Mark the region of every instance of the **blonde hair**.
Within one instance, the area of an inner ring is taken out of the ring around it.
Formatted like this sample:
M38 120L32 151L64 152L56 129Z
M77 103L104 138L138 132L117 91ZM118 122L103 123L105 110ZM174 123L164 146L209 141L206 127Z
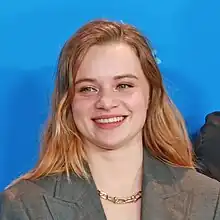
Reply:
M113 41L118 41L123 42L131 46L134 50L140 61L144 73L150 84L150 101L145 124L143 130L143 136L144 144L149 150L153 156L167 163L177 166L193 168L194 164L191 150L191 146L183 120L180 114L169 98L164 88L161 75L153 56L152 51L147 39L141 35L139 31L131 25L103 20L96 20L88 23L77 31L76 34L67 41L62 50L59 58L56 83L52 101L52 112L45 129L42 142L42 150L39 161L34 169L23 176L19 179L35 179L54 174L61 173L65 173L69 176L71 171L81 177L88 177L86 166L86 156L79 133L73 119L71 107L74 94L74 82L76 75L81 63L90 47L94 45L107 43Z

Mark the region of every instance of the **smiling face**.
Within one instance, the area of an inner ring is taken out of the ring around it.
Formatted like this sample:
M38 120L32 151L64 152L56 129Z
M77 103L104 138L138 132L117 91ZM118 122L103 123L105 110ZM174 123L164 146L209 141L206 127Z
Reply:
M142 142L142 130L145 123L149 99L149 85L141 67L140 61L130 46L122 43L111 43L102 45L96 45L90 48L83 61L76 76L75 83L75 95L72 104L73 117L76 125L86 145L93 144L104 149L115 149L124 146L133 142Z

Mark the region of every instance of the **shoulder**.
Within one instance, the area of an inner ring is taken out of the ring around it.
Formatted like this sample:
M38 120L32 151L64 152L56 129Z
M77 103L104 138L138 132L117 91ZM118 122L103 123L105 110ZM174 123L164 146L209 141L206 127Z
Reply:
M212 197L217 199L219 197L220 187L220 183L216 180L202 174L193 169L174 167L170 167L171 173L172 173L177 184L181 185L182 190L185 191L193 191L195 195L200 195L206 197Z
M195 213L194 214L199 210L204 215L208 215L209 212L214 217L211 219L220 220L220 183L216 180L202 174L192 169L172 167L171 172L173 173L175 185L184 193L190 195L192 206Z
M34 180L24 180L22 179L6 188L4 192L1 194L7 195L11 198L17 199L27 195L31 195L30 196L38 194L47 193L52 194L53 192L54 187L56 184L56 182L59 177L58 175L54 175L54 176L45 177L40 179Z
M184 181L185 183L190 182L188 183L193 183L197 186L195 187L203 187L209 186L209 187L213 186L215 188L220 188L220 182L196 171L196 169L187 168L170 166L169 167L174 177L175 178L181 181ZM198 185L196 184L201 183Z
M220 183L214 179L212 179L200 173L193 169L178 167L171 166L171 165L164 164L159 166L161 169L160 174L163 170L164 179L168 181L163 182L163 195L165 191L165 195L166 201L170 208L170 210L176 211L180 206L182 211L184 206L189 212L192 219L211 219L220 220L220 207L219 203L220 189Z
M208 192L212 192L215 196L219 194L220 184L217 180L213 179L198 172L196 169L177 166L166 163L166 162L154 157L149 153L146 151L146 155L144 159L144 170L145 175L153 175L153 177L156 181L161 183L167 187L171 187L175 186L182 191L194 191L196 194L202 192L200 193L205 195L206 192L211 195L213 194Z
M55 177L49 177L41 179L35 181L25 180L21 180L5 189L4 191L0 193L0 219L29 219L25 210L25 203L32 204L36 207L36 205L40 203L43 199L43 195L46 193L52 195L56 180L57 176L53 176Z

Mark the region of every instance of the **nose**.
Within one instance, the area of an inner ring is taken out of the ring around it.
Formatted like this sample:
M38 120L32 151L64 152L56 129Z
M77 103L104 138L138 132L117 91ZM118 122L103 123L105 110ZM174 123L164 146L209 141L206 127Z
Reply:
M96 103L96 108L99 109L107 110L108 111L112 109L113 108L117 107L119 104L117 98L115 97L116 93L115 95L116 92L112 91L103 91L99 96L99 97Z

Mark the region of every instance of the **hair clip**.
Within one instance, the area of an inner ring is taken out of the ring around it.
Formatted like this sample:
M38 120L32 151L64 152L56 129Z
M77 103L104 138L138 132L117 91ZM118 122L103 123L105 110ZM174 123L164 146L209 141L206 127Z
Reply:
M154 48L152 51L152 54L157 64L161 64L162 61L157 57L157 52Z

